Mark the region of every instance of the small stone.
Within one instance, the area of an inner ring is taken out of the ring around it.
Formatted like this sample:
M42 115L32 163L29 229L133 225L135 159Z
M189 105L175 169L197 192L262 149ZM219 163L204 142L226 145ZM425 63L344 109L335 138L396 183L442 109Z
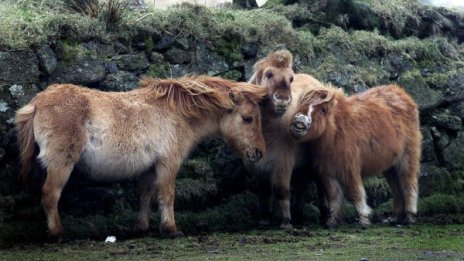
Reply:
M181 37L182 38L177 38L175 41L175 46L176 46L183 50L189 50L190 46L189 41L187 38Z
M462 123L461 119L459 117L452 115L444 114L441 114L437 115L433 115L432 118L433 123L438 126L444 128L451 130L457 130L461 129Z
M119 69L133 72L137 72L142 71L150 66L147 58L145 54L143 53L139 53L137 54L127 54L118 56L114 58L119 68Z
M151 52L150 56L149 57L150 61L153 63L160 63L164 61L164 57L161 53L155 52Z
M56 68L58 63L56 57L56 56L52 49L48 46L44 46L37 51L37 56L39 60L39 64L41 69L48 75L50 75Z
M128 48L120 42L118 40L114 45L114 49L117 54L125 54L129 53Z
M9 108L7 103L3 101L0 101L0 112L6 112Z
M258 50L258 46L255 44L248 44L244 46L243 46L241 50L243 54L246 59L255 58L257 56Z
M167 61L173 64L186 64L190 62L191 58L190 56L191 56L189 52L185 51L175 47L174 47L166 51L164 55Z

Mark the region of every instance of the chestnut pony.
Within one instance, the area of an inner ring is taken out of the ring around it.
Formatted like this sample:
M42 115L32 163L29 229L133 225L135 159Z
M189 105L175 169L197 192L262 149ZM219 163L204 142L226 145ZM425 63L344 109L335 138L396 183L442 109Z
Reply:
M393 211L397 222L408 224L412 223L417 210L418 186L422 136L420 130L419 115L416 103L403 89L396 85L386 85L372 88L364 92L347 98L342 90L329 86L310 90L301 97L298 111L294 115L290 129L293 135L301 142L305 142L316 171L324 181L330 210L329 227L337 224L341 206L342 195L340 187L354 204L358 213L361 225L369 225L369 215L371 210L367 204L362 178L383 173L387 179L394 196L394 207Z
M268 91L267 98L262 104L263 122L263 133L266 143L267 152L261 161L255 164L245 164L248 170L254 173L257 178L258 192L262 213L261 225L269 225L273 204L273 199L276 201L282 221L281 228L291 228L290 193L292 171L304 162L298 160L299 151L298 142L292 137L288 127L291 123L294 115L297 111L298 98L306 91L323 85L308 74L294 74L292 67L292 54L288 51L282 50L270 54L257 62L254 66L254 73L249 82L260 85Z
M60 239L64 236L58 212L57 205L63 188L66 184L74 167L83 168L93 179L106 180L128 179L143 174L141 181L142 189L137 227L143 231L148 230L152 203L157 198L161 215L160 230L162 234L172 236L181 235L176 226L174 216L175 179L181 164L195 145L206 137L216 134L222 134L234 151L251 161L258 161L264 153L265 145L261 128L261 115L258 103L266 94L260 87L251 84L234 82L215 77L199 76L165 80L148 78L141 80L139 88L126 92L104 92L68 84L55 84L40 93L28 104L17 111L16 118L22 165L21 176L28 176L31 163L37 154L36 146L39 150L37 158L47 171L47 177L42 189L42 202L48 221L49 234Z

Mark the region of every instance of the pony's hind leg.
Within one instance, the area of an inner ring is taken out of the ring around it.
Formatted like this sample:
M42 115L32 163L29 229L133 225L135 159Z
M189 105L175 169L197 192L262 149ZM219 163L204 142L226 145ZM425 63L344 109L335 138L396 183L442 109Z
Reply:
M414 153L412 152L406 156L402 158L398 167L398 180L404 201L403 212L403 223L409 225L414 223L414 219L417 213L418 186L418 180L420 164L419 161L419 156L415 155L410 155Z
M343 193L340 187L340 182L336 179L331 177L321 176L320 179L321 187L323 187L323 191L326 193L324 198L319 198L319 204L324 205L318 207L323 209L325 208L325 215L327 215L324 225L327 228L333 228L337 226L341 215L340 213L341 211L343 197ZM321 218L325 218L322 216L324 213L321 214ZM321 222L324 222L322 219Z
M403 217L403 209L404 203L403 196L399 182L398 177L398 173L395 167L393 167L385 172L384 175L386 178L392 191L393 197L393 212L394 218L393 223L397 223L400 222L401 224Z
M64 233L63 228L61 224L59 215L58 210L58 202L60 198L62 191L68 180L73 168L73 164L66 164L62 165L58 164L49 164L47 167L47 176L44 184L42 188L42 203L47 217L48 225L48 231L50 236L56 238L60 241L64 239Z
M141 191L140 200L140 208L138 216L138 221L136 226L137 230L143 233L147 232L149 230L149 226L152 209L154 199L156 198L156 176L153 170L147 173L141 178L139 183Z
M177 230L174 214L175 186L175 181L178 169L180 168L181 161L177 162L168 162L164 161L162 162L158 162L156 168L156 189L158 192L158 198L159 208L161 215L160 230L161 234L171 237L177 237L183 235L183 233Z

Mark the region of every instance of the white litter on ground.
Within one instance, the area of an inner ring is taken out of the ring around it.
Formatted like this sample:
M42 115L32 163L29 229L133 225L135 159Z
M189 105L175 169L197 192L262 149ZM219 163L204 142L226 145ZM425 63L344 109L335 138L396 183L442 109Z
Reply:
M116 237L114 236L108 236L105 241L105 243L115 243L116 241Z

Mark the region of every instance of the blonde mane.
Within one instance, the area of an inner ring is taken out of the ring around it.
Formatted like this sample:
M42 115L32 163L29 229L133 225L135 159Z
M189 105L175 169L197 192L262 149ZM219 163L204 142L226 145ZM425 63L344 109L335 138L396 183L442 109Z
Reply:
M300 97L299 103L300 105L307 104L317 105L331 100L342 95L343 97L343 89L334 87L330 84L325 84L316 88L312 88L305 91Z
M259 83L265 69L269 67L273 67L281 69L290 68L292 67L293 57L291 53L287 50L281 50L272 53L255 63L253 67L254 73L249 82L252 83Z
M164 99L169 107L186 117L191 117L198 118L207 113L213 113L220 109L228 110L234 108L234 103L229 93L234 91L245 95L255 103L259 103L267 94L267 91L259 86L251 84L232 81L218 77L202 76L187 76L177 79L158 79L147 77L141 79L139 84L140 88L150 88L150 94L154 95L154 99Z

